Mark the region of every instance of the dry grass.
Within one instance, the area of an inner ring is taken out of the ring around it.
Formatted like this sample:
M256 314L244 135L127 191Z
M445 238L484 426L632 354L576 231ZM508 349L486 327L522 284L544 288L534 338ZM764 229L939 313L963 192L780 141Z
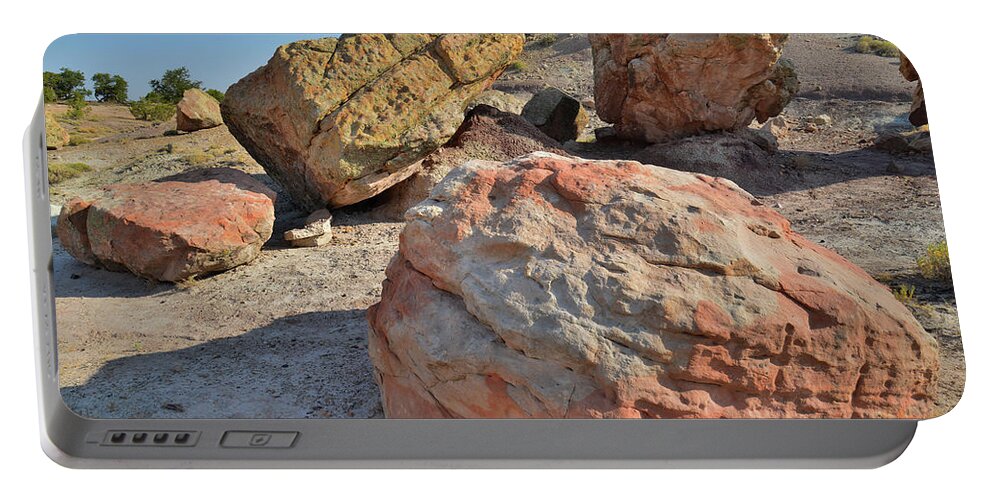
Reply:
M872 36L866 35L859 38L854 47L855 51L861 53L870 53L885 57L899 57L900 52L896 45L888 41Z
M86 144L91 142L91 138L81 134L71 133L69 137L68 146L77 146Z
M524 61L519 60L515 60L508 65L507 70L514 72L520 72L526 70L528 66Z
M900 302L906 305L908 305L915 302L915 297L916 287L912 285L900 284L897 287L893 288L894 297Z
M214 160L214 156L209 154L206 152L190 152L182 155L182 161L192 166L202 166L206 165Z
M195 150L177 149L174 151L180 155L182 161L192 166L201 167L218 161L218 159L228 154L226 149L221 146L214 145L204 150Z
M48 169L48 176L49 184L53 185L69 179L77 177L92 170L90 166L84 163L78 162L73 163L63 163L49 164Z

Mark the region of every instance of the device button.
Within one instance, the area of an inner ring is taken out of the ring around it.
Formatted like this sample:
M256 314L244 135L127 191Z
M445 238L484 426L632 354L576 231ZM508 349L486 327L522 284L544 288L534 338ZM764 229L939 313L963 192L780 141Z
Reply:
M255 431L227 431L223 436L220 444L222 447L237 448L287 448L292 447L295 442L298 432L277 432Z

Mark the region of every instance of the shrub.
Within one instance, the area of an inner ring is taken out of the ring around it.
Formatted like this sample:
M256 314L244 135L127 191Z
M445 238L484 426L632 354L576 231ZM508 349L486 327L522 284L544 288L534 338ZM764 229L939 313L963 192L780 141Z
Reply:
M209 89L205 91L207 94L211 96L219 102L223 101L225 96L226 95L222 92L216 89Z
M137 119L147 121L165 121L172 117L175 112L175 105L151 100L147 97L140 100L132 102L129 106L130 113Z
M535 44L540 47L545 47L549 46L553 44L557 41L558 37L554 34L540 34L535 40Z
M855 46L856 52L863 53L871 53L885 57L899 57L900 51L893 43L876 37L866 35L859 38Z
M86 137L79 134L70 134L68 145L71 146L77 146L89 143L91 139Z
M527 64L523 61L519 60L515 60L509 64L507 69L511 71L517 72L521 72L527 68Z
M926 250L925 254L917 259L917 264L921 273L925 278L935 280L946 282L951 282L952 277L948 249L946 240L941 242L929 245Z
M73 97L68 103L68 108L64 115L67 118L73 120L78 120L83 118L89 111L89 105L85 100L82 93L73 96Z
M48 180L50 185L57 184L65 180L77 177L84 173L92 170L90 166L84 163L76 162L74 163L62 163L50 164L48 168Z
M44 101L46 103L52 103L56 101L56 95L54 89L48 86L43 87Z

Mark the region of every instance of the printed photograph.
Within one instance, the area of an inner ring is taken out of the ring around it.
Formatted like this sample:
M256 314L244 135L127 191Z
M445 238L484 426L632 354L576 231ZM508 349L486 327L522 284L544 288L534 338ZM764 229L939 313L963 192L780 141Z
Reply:
M965 365L922 82L908 55L882 37L857 34L310 34L69 35L53 42L45 55L43 81L60 389L67 408L88 418L933 418L951 410L963 392Z

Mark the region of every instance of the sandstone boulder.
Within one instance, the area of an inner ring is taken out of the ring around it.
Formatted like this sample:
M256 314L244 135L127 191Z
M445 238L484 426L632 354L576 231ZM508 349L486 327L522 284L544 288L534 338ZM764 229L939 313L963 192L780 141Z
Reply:
M926 106L921 81L918 73L909 59L900 51L900 63L899 70L906 80L917 83L913 96L909 120L912 124L919 127L928 124Z
M183 97L177 105L176 116L177 130L189 132L216 127L223 123L219 103L214 97L199 89L192 88L185 91Z
M468 111L464 123L447 144L423 160L423 169L383 194L385 200L380 210L386 217L402 221L407 210L427 198L434 186L454 168L472 159L503 161L538 151L566 154L559 143L547 136L519 115L502 111L491 106L480 104Z
M381 301L369 309L370 352L387 417L659 417L663 418L928 417L935 396L938 365L937 343L883 285L841 257L793 232L784 218L726 180L623 161L589 161L539 153L505 163L473 162L451 172L433 191L431 199L410 210L398 252L388 268Z
M446 142L462 122L464 110L470 101L492 83L523 48L523 36L512 34L381 35L365 34L296 42L279 47L267 64L230 87L221 106L226 125L250 154L285 188L298 204L311 209L349 205L373 196L417 172L421 167L420 160Z
M779 58L787 35L769 34L731 34L711 35L657 34L647 35L625 34L590 34L593 53L596 107L598 116L605 121L614 124L620 137L651 142L657 142L708 131L734 130L746 127L755 119L761 122L780 113L799 88L793 64Z
M578 100L559 89L549 86L533 96L523 108L521 114L525 119L536 126L547 135L558 141L563 142L574 140L579 136L589 121L589 116Z
M163 281L179 281L199 275L223 271L251 261L259 255L262 246L271 236L273 226L275 193L248 175L233 169L221 168L197 171L156 182L137 184L116 184L105 187L101 195L91 199L73 199L63 207L57 222L57 233L60 243L69 253L82 262L116 271L129 271L140 276Z
M46 149L51 150L55 150L68 144L70 140L70 136L63 126L60 124L52 113L45 112Z
M304 222L303 227L285 231L283 237L291 246L298 247L312 247L321 246L328 243L333 240L333 235L331 231L332 215L327 209L321 209L312 213Z

